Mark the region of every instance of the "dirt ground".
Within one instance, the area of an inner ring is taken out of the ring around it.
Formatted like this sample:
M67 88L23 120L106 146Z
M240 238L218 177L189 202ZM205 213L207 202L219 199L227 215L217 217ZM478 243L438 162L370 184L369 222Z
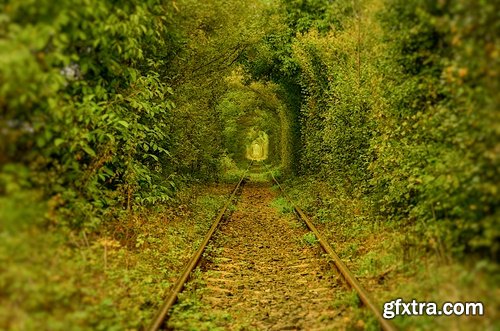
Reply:
M199 295L201 303L199 312L201 316L225 316L224 321L216 323L221 329L232 330L332 330L345 329L346 311L332 304L339 291L347 291L316 243L315 245L303 239L308 232L292 213L281 214L272 204L278 194L266 183L248 183L244 188L235 210L230 217L222 226L212 246L211 252L202 267L203 271L200 276L199 282L203 287ZM179 317L173 316L176 321L174 329L183 329L198 330L212 327L196 327L194 322L186 321L179 323ZM187 320L190 315L184 315Z

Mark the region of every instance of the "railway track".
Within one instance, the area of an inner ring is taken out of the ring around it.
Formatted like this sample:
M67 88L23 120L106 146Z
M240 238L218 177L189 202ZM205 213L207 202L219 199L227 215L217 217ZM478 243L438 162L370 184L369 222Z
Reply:
M396 330L392 323L384 319L367 292L343 263L312 223L299 207L293 206L295 213L279 215L271 204L275 200L277 193L271 190L268 183L248 183L244 189L245 180L244 175L235 187L225 205L219 213L198 251L194 254L190 261L167 297L163 306L150 326L148 330L176 329L175 323L168 323L173 306L192 272L199 262L207 246L215 247L203 262L200 280L205 285L200 299L205 310L200 312L203 316L219 313L229 314L234 321L238 321L238 328L265 330L332 330L341 329L344 324L338 310L330 304L337 291L344 290L346 285L355 290L363 304L373 312L383 330ZM308 231L300 223L305 222L309 231L314 233L320 245L331 259L326 259L316 245L310 245L303 241ZM223 224L223 217L238 192L241 193L237 209L233 212L229 221ZM290 201L279 182L273 177L282 194ZM233 328L228 321L227 330ZM329 260L333 261L336 271L332 270L333 265Z

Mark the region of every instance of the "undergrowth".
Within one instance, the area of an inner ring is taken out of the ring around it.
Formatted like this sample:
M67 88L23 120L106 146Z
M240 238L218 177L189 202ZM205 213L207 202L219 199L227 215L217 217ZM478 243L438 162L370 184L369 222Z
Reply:
M178 202L163 206L155 211L150 210L132 215L125 226L119 227L111 221L97 233L77 232L49 223L45 216L51 212L50 206L38 197L37 192L14 194L0 199L0 216L2 220L0 233L0 329L23 330L116 330L139 329L147 325L156 312L169 288L211 224L212 218L224 202L229 191L227 186L213 186L208 188L186 190L180 193Z
M427 329L446 330L451 329L492 330L500 328L498 312L500 308L498 288L500 267L492 261L471 258L466 260L452 259L450 254L423 234L416 225L382 221L370 218L370 211L363 199L350 196L338 189L334 189L323 182L302 179L284 186L297 205L304 209L341 258L370 292L382 311L384 303L400 297L408 302L414 299L418 301L433 301L441 304L447 301L483 301L486 311L485 316L467 317L434 317L406 316L394 318L394 323L403 329ZM363 319L363 325L353 325L353 327L371 329L370 315L363 312L364 308L355 308L355 315ZM349 296L344 296L335 299L333 304L340 307L353 307Z
M220 331L225 330L224 325L233 318L227 313L213 311L200 300L205 290L206 292L205 284L202 280L200 270L196 269L183 291L179 296L178 302L174 307L168 323L168 327L175 330L209 330Z
M302 237L302 241L307 245L311 246L315 245L318 241L318 240L314 234L315 233L309 232L303 235L305 236Z
M281 196L279 197L278 197L273 200L271 205L280 213L283 214L285 214L293 212L293 208L287 200L287 199Z

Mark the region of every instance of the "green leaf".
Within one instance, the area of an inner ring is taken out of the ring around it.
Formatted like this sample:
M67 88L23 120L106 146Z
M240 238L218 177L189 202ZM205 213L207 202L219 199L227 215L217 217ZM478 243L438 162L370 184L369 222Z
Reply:
M129 123L123 120L121 120L117 122L119 124L125 127L126 128L130 127L129 126Z
M153 158L155 161L159 161L159 159L156 155L150 154L146 154L145 153L144 158L149 157Z
M57 147L64 143L65 141L65 140L61 138L57 138L56 140L55 138L54 145Z
M83 145L82 148L86 153L93 157L97 156L96 155L95 151L87 145Z
M137 80L137 74L136 70L133 69L129 71L130 77L131 77L131 81L133 81L133 82Z

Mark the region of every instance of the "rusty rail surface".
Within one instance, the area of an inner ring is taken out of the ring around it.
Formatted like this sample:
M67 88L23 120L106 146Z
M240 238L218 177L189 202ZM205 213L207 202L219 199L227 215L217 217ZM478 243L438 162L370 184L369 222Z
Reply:
M237 184L223 207L220 211L208 232L205 236L203 241L184 269L182 275L177 280L164 302L153 322L148 328L149 331L158 331L168 319L170 310L176 302L178 298L178 294L183 290L185 284L188 280L190 274L198 264L206 247L219 225L228 207L234 198L238 190L243 184L248 169L247 169Z
M312 222L302 210L294 204L283 188L271 172L272 178L282 192L285 197L293 207L298 215L306 224L310 231L312 231L318 240L323 249L331 256L336 267L351 287L355 289L363 304L369 308L374 314L383 330L390 331L396 331L397 329L395 325L391 321L384 319L380 311L374 303L367 292L354 275L343 262L326 240L317 229Z

